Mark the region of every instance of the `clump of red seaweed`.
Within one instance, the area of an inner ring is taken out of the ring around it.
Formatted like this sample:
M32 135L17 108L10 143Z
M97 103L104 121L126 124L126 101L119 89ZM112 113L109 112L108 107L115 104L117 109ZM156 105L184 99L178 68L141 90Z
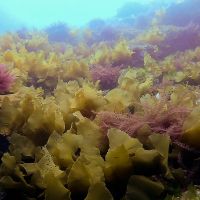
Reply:
M12 75L11 74L6 68L6 66L2 64L0 64L0 94L3 94L9 92L11 86L14 80L14 76Z
M180 106L176 106L168 104L164 104L161 100L156 106L148 105L143 105L143 113L127 114L121 114L113 112L104 111L97 113L97 118L99 121L101 127L106 133L109 128L117 128L127 133L131 136L137 136L137 132L147 124L150 128L152 132L164 134L169 134L172 140L174 141L180 138L182 134L182 129L183 123L190 111L190 110L184 107Z
M101 89L106 90L111 89L115 87L116 87L119 75L122 68L119 66L115 67L107 66L95 65L97 66L92 67L90 71L91 71L91 73L93 81L100 81L100 85Z
M189 49L194 49L199 46L200 42L200 38L199 34L200 28L198 24L191 23L187 25L186 26L172 29L166 32L167 36L163 41L158 44L159 51L155 53L153 51L151 55L156 59L161 60L165 57L176 52L180 51L182 52Z
M170 135L172 139L176 139L180 137L182 134L182 129L184 121L190 112L190 110L189 109L182 106L177 106L169 104L171 103L166 104L162 104L162 100L159 104L154 107L149 106L151 105L146 105L144 108L144 119L148 124L151 128L153 132L160 133L165 133Z

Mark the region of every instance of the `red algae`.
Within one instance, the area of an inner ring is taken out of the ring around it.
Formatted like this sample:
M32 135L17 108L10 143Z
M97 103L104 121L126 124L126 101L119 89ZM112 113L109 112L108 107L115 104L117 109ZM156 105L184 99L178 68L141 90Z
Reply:
M169 106L166 111L164 108L164 105L157 105L156 107L146 106L142 109L144 109L144 113L142 114L134 113L136 114L121 114L112 112L104 111L98 113L97 116L97 121L98 119L101 127L104 131L106 133L109 128L117 128L127 133L131 136L136 137L137 135L138 130L144 126L144 125L148 125L150 128L152 132L154 132L164 134L168 134L174 140L175 140L181 137L182 133L182 128L184 121L190 112L187 108L180 106L177 107L173 106Z
M128 200L132 199L175 200L177 195L189 200L199 196L200 178L200 50L200 14L200 0L187 0L176 3L172 0L165 1L159 0L153 4L145 7L139 3L132 2L111 19L106 20L96 19L83 27L75 28L61 22L54 24L43 30L29 30L25 28L18 31L0 36L0 84L0 166L0 195L5 192L5 199L20 199L97 200ZM192 8L185 12L187 7L192 5L199 5L194 7L195 15L191 13ZM173 12L173 5L177 10L178 14L174 16L169 15ZM163 10L158 8L163 2Z
M11 74L6 68L6 66L2 64L0 64L0 93L3 94L7 92L9 92L9 91L14 80L14 76L12 75Z
M100 85L101 89L106 90L111 89L117 86L117 82L120 74L120 72L122 69L122 67L117 67L105 66L98 65L91 67L90 71L92 76L93 81L100 81Z

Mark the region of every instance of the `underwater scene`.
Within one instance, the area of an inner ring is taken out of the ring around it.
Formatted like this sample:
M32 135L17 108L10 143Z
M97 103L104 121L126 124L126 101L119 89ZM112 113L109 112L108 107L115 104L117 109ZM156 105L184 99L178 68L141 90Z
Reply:
M59 0L48 3L44 1L7 0L0 2L0 157L0 200L200 200L200 0L167 0L125 1L121 0L111 1L76 1Z

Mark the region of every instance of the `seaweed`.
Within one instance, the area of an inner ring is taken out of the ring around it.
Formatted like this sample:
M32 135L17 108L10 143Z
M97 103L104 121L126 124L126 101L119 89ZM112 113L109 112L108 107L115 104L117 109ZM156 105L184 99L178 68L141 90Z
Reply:
M138 5L141 9L135 16L130 16L134 10L130 6L130 12L123 13L126 6L117 13L122 20L98 20L91 22L85 27L75 29L65 24L54 24L45 30L27 30L10 33L0 36L0 111L0 194L0 198L11 199L70 199L74 200L85 199L125 200L132 199L157 199L196 198L199 192L200 146L199 132L200 96L200 67L199 26L194 23L188 24L187 20L182 27L165 25L165 20L171 7L161 10L155 10L161 1L149 9L146 14L140 14L145 7ZM180 7L191 2L186 1L175 5ZM147 24L141 25L140 17L145 20Z
M90 71L92 76L93 81L100 81L100 85L101 89L105 90L109 90L114 88L118 85L117 84L121 69L121 67L120 67L102 66L98 65L97 66L91 67Z
M12 83L13 85L14 80L14 76L12 75L11 74L6 68L6 66L1 64L0 67L0 94L8 93L11 88Z

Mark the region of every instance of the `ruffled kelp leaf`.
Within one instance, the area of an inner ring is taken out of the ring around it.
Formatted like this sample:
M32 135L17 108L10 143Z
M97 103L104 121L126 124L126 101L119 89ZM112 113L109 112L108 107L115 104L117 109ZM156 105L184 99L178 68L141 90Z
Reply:
M45 175L44 180L46 182L45 199L46 200L56 200L54 199L61 200L70 200L70 191L66 188L65 187L62 183L58 178L56 178L54 174L49 172Z
M106 160L105 165L105 170L104 168L106 178L110 181L116 178L119 179L127 178L131 171L134 164L133 163L131 157L134 156L138 149L142 148L143 146L139 141L139 140L135 138L131 138L128 134L117 129L111 128L113 129L109 129L108 134L109 144L110 148L107 153L105 159Z
M97 183L93 185L91 185L88 191L87 198L86 196L85 200L95 200L93 199L98 200L113 200L113 198L111 194L107 188L106 189L105 183L101 182Z
M177 83L178 83L184 80L187 76L184 72L180 71L176 72L176 74L174 78Z
M63 173L59 168L54 162L52 156L46 148L43 148L44 152L44 156L41 158L37 164L38 166L42 177L45 177L46 174L50 172L52 172L56 177L62 175Z
M69 99L69 97L73 97L75 94L80 88L79 82L78 81L74 81L64 82L61 78L61 81L60 79L55 90L54 91L54 97L55 95L56 99L61 100L61 99L60 95L65 94L67 94Z
M50 151L54 158L54 159L59 166L63 169L68 168L70 168L78 157L81 150L81 148L83 141L83 137L80 135L72 134L69 130L66 134L65 132L61 137L59 134L53 133L49 138L47 145L48 150Z
M101 148L103 144L105 139L102 133L102 131L100 127L94 122L86 118L82 117L80 118L79 116L79 120L76 124L77 132L77 134L83 136L84 141L83 142L89 146L92 147L96 147Z
M43 150L43 155L41 159L40 159L38 163L37 162L33 163L26 163L20 164L20 167L25 171L27 175L30 179L30 184L39 188L44 189L46 186L45 178L46 174L54 174L52 175L61 180L63 176L64 177L65 174L61 171L59 169L53 162L52 158L47 151L48 150Z
M24 168L22 169L25 170L26 174L29 175L33 174L40 169L38 168L37 163L22 163L24 164L20 164L20 167Z
M62 134L64 132L65 128L65 124L63 118L63 116L60 110L59 106L57 106L55 101L54 98L52 102L51 100L46 102L46 104L47 106L44 114L48 116L47 121L48 119L48 125L50 128L50 123L52 123L52 125L51 134L54 130L55 131L60 134Z
M21 132L25 124L26 126L27 121L29 117L33 112L34 110L34 106L38 104L38 102L42 101L41 95L41 91L35 90L32 88L28 88L22 87L15 96L14 98L4 98L4 100L2 104L2 108L0 111L1 115L0 120L0 128L2 128L2 133L6 134L6 130L9 132Z
M17 130L22 126L24 122L24 118L22 114L18 108L17 104L10 101L8 97L5 97L2 103L0 111L0 129L1 133L6 134L4 135L10 134L13 130Z
M30 158L34 159L34 155L36 148L32 142L32 141L27 138L27 137L14 133L14 135L13 133L9 139L10 144L9 149L12 154L13 155L14 155L17 160L17 161L21 161L22 158L27 159L25 158Z
M31 94L27 94L20 102L21 111L25 119L26 120L27 120L34 110L34 100Z
M188 144L192 147L199 149L200 149L200 120L199 116L200 112L200 107L196 107L191 113L185 121L183 125L183 132L184 132L182 136L182 141L187 144Z
M30 138L36 143L42 144L46 143L44 142L47 138L49 133L47 128L46 130L45 127L45 123L43 111L43 108L36 108L33 112L28 119L26 124L25 125L23 129L24 134L28 136ZM40 141L39 139L40 136Z
M170 143L170 137L167 135L155 134L153 134L149 136L149 138L151 142L155 149L156 150L158 151L163 158L163 159L162 163L165 175L168 178L173 178L173 177L170 171L168 164L169 147Z
M162 183L158 181L154 181L149 178L144 176L134 175L132 176L131 176L128 183L127 190L125 198L127 200L152 200L159 199L160 196L164 190L165 189Z
M50 153L51 151L51 155L52 153L54 150L54 149L58 143L62 140L62 137L64 134L62 136L54 131L50 136L48 139L46 146L49 151Z
M137 100L149 90L153 85L153 77L147 73L144 69L138 69L126 68L121 74L118 80L119 86L122 90L125 90L131 93L133 98Z
M35 188L39 188L43 190L45 189L45 186L44 177L41 176L40 170L37 165L38 164L34 165L28 164L27 165L23 165L23 167L30 176L31 177L30 182L31 185L37 187Z
M153 85L153 79L150 75L150 77L146 78L146 80L139 85L139 89L141 93L142 94L143 94L149 90Z
M118 112L123 112L126 108L132 104L133 98L132 100L132 95L126 91L119 88L115 88L108 92L105 96L105 98L108 102L106 106L105 107L106 110Z
M50 98L43 100L38 100L34 102L35 106L34 105L34 110L31 114L27 121L27 122L23 128L23 133L33 140L36 144L42 144L46 143L47 140L50 134L51 134L55 131L60 134L64 132L65 128L65 123L63 119L63 116L59 108L56 104L54 99Z
M109 141L109 145L110 149L112 149L118 147L122 145L125 147L129 154L134 154L138 148L142 148L143 146L139 141L139 140L135 138L131 138L128 134L118 129L112 128L108 130L108 134L107 134Z
M12 98L10 95L8 96L13 106L16 106L24 118L25 122L26 122L28 118L32 113L37 106L39 106L39 103L44 102L43 94L43 90L40 88L34 89L36 88L30 87L26 87L24 86L20 88L17 93L13 94Z
M111 48L107 45L104 44L100 46L94 53L94 54L91 55L90 59L90 63L93 64L105 65L109 65L112 61L112 55Z
M136 39L137 41L142 42L146 44L154 45L158 45L163 41L165 40L166 36L165 32L160 30L159 26L156 24L154 24L151 28L146 31L138 36Z
M16 159L13 155L12 157L9 153L4 153L3 157L1 159L2 163L0 167L0 175L3 174L12 174L13 171L16 166L17 162L16 164Z
M179 106L181 105L188 109L188 115L190 112L192 107L193 108L196 104L196 103L198 100L198 93L190 88L190 86L186 85L179 85L175 87L174 86L173 91L171 91L170 99L173 104Z
M71 124L74 120L74 117L71 111L71 103L70 103L72 99L74 94L70 94L73 92L75 93L79 88L79 86L77 82L70 82L67 84L63 82L60 81L57 86L56 90L54 91L54 95L56 99L55 98L57 105L58 105L63 116L63 119L65 123L65 130L66 130L70 129L71 125Z
M65 173L59 169L59 167L55 164L51 155L46 148L43 148L43 155L39 161L34 163L28 163L20 164L20 167L25 171L27 175L31 177L30 182L31 184L36 186L42 189L44 189L46 184L44 180L45 176L49 173L53 174L56 178L60 178L64 177Z
M150 95L152 94L147 94L143 95L140 99L141 104L144 105L151 105L155 107L159 102L158 100L161 98L159 92L157 95L159 96Z
M77 162L73 165L69 174L68 180L68 184L71 191L74 191L82 193L87 191L90 185L89 176L88 170L87 169L83 163L76 161Z
M126 64L131 63L131 60L133 52L129 48L128 44L126 40L122 40L118 42L117 42L112 51L112 57L113 65L117 66L118 65Z
M89 78L89 67L87 63L83 61L71 60L69 61L64 65L66 66L61 74L60 74L63 80L76 80L81 77L84 78Z
M72 100L71 105L71 109L74 111L82 111L82 112L86 111L88 112L93 110L96 111L100 109L100 108L106 104L106 103L105 99L104 99L101 91L97 91L97 89L92 87L91 86L87 84L83 84L82 88L81 88L75 93L75 97Z
M131 80L128 78L123 78L123 80L120 80L119 78L120 83L119 81L119 87L123 90L127 90L125 91L131 92L131 93L134 98L134 99L138 100L141 95L140 91L139 90L139 83L135 82L136 81Z
M136 137L143 145L148 146L149 146L149 142L151 142L147 139L149 135L150 136L152 133L151 127L147 124L142 125L138 130L137 128L137 133Z
M75 192L86 193L89 187L94 184L100 182L104 181L104 173L103 171L104 161L101 157L101 156L81 154L81 155L76 161L73 165L68 176L68 180L67 183L70 190L70 191Z
M26 178L27 178L23 171L22 170L19 165L17 165L14 171L13 178L14 179L17 177L19 179L19 183L20 182L24 185L21 187L27 190L32 190L34 187L30 184L28 182Z
M106 155L105 160L105 166L104 170L105 176L108 181L111 181L117 179L126 179L130 174L130 172L132 168L133 167L132 162L129 156L128 150L127 150L123 144L112 149L109 149Z
M158 151L156 150L146 150L142 148L138 148L135 152L133 157L132 157L134 168L134 172L138 174L151 175L152 175L160 171L161 170L160 163L162 159L162 157Z
M10 155L8 154L10 153L5 153L2 158L2 162L0 170L0 185L4 188L23 188L27 190L27 189L29 190L33 188L26 180L25 178L25 174L24 174L16 161L15 157Z

